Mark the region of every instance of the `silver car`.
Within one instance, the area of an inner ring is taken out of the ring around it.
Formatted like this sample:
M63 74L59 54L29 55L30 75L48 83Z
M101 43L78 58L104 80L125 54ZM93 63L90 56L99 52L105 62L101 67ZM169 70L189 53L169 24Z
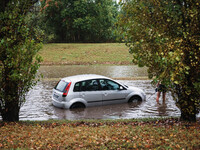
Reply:
M136 101L144 101L146 98L144 91L138 88L129 86L123 85L111 79L104 76L92 74L87 74L83 75L79 75L67 77L60 80L54 88L53 90L52 101L53 105L60 108L72 109L73 108L83 108L93 106L98 106L111 104L124 103Z

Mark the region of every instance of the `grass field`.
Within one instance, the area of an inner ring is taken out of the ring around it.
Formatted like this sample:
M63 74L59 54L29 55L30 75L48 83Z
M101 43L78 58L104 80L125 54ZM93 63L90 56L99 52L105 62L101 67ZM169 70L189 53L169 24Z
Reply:
M182 123L175 119L153 119L155 120L147 121L124 120L112 121L75 121L77 122L61 121L28 122L10 123L6 123L0 122L0 149L69 149L93 149L110 149L118 150L125 149L179 149L183 150L190 149L200 149L200 133L199 131L200 127L200 123Z
M75 43L77 44L44 44L43 48L40 52L40 53L43 58L43 60L42 64L50 65L55 64L76 64L80 65L89 64L114 64L121 65L126 64L131 64L132 58L131 54L129 54L128 49L124 44L116 43L100 43L91 44L87 43L79 44Z

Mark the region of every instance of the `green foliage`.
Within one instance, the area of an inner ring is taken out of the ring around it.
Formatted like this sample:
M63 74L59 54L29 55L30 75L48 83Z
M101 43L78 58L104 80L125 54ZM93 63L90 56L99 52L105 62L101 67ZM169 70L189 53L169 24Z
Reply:
M53 34L56 42L98 42L113 41L115 38L113 34L113 29L115 21L116 23L116 18L118 11L117 12L118 7L116 3L111 0L95 0L97 1L89 0L42 0L41 3L42 6L41 11L44 16L45 30L49 35Z
M40 41L40 35L36 34L34 28L28 28L25 21L25 16L31 5L31 1L25 0L27 1L11 1L7 6L3 12L0 12L0 73L0 110L3 120L8 121L18 121L19 117L19 112L20 106L25 102L25 96L29 89L35 85L37 81L36 78L36 74L39 67L39 63L41 62L41 57L37 55L37 53L41 47Z
M182 119L195 120L195 115L200 111L200 92L199 88L200 84L200 20L199 22L200 14L200 4L198 0L174 0L170 1L166 0L126 0L121 2L122 8L122 12L120 15L118 25L119 25L119 29L124 36L123 40L130 49L130 51L133 55L133 62L141 66L147 66L149 69L149 77L154 79L154 83L161 79L165 85L167 85L172 92L175 100L177 101L177 105L181 110L182 115L181 116Z

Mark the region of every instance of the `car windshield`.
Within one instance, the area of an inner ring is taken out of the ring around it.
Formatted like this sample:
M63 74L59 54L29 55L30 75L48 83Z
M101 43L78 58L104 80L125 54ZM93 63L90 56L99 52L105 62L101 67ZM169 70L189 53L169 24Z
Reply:
M55 89L59 91L64 92L65 89L69 83L68 83L64 81L60 80L59 82L55 87Z

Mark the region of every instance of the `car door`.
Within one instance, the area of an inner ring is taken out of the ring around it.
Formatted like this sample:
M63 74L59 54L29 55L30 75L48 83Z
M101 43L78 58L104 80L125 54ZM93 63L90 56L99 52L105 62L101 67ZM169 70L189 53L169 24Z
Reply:
M90 80L82 81L81 83L80 94L80 98L81 98L87 101L89 107L90 106L95 106L102 105L102 91L100 90L100 86L98 80L94 79Z
M107 79L100 79L99 81L102 89L102 93L103 97L102 96L103 103L101 104L105 105L110 104L114 104L126 102L125 95L126 97L126 89L122 86L114 81Z

